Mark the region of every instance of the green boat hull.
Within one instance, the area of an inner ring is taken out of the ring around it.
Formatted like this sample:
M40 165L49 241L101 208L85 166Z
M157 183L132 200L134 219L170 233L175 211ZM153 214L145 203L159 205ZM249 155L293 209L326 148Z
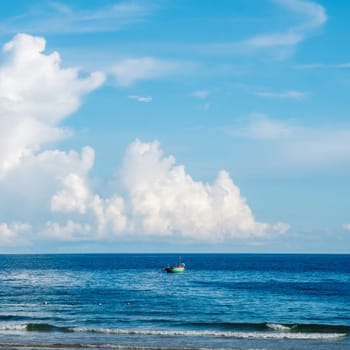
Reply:
M165 270L169 273L183 273L185 269L184 267L168 267L170 268L165 268Z

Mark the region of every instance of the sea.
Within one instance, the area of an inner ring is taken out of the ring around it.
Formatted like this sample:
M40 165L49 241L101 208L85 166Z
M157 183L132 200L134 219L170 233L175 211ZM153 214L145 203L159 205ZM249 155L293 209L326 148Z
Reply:
M63 255L0 255L0 349L102 349L139 350L212 349L252 349L258 350L294 349L341 350L350 349L350 255L202 254L85 254ZM186 271L181 274L166 273L163 268L177 264L180 260L186 264Z

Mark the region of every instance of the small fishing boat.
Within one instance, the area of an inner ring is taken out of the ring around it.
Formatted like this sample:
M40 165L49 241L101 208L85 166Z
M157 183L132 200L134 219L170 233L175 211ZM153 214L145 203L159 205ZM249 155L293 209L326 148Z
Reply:
M176 266L169 266L163 269L168 273L183 273L185 270L185 265L184 263L180 263Z

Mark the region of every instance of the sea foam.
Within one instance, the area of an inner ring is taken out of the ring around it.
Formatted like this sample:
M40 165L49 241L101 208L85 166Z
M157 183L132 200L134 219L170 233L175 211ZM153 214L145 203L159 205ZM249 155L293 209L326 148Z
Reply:
M345 337L347 333L318 333L288 332L284 331L276 332L262 332L258 331L254 332L226 332L205 330L199 331L171 330L142 330L137 329L133 330L123 329L112 329L76 327L72 329L76 332L89 332L109 334L122 335L160 336L165 337L174 337L178 336L189 337L217 337L230 338L253 339L326 339L331 339Z

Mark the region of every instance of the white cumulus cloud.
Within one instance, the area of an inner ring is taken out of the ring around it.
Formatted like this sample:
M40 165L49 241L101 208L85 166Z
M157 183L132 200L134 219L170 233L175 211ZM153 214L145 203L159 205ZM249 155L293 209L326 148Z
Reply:
M51 199L51 208L53 212L73 213L75 212L95 219L96 235L92 238L99 238L103 237L105 233L118 233L126 229L127 221L124 212L124 201L121 197L113 196L110 198L102 198L99 195L92 192L84 176L72 172L62 179L61 188Z
M44 54L46 41L42 38L19 33L3 47L4 62L0 67L0 176L5 174L12 167L19 163L22 158L39 151L41 146L67 137L70 133L58 126L59 122L72 113L80 106L80 98L85 94L99 87L104 80L104 74L96 72L85 78L79 78L79 70L71 68L61 68L60 63L60 57L58 53Z
M20 164L8 171L6 176L0 179L0 196L3 198L8 198L8 200L0 202L0 212L4 215L10 215L11 212L16 213L21 216L24 215L23 209L27 209L31 212L37 211L42 208L47 206L39 201L49 201L53 192L57 190L60 179L65 177L68 173L86 174L92 167L94 160L94 151L89 147L84 147L81 153L74 151L65 152L56 150L44 151L35 155L29 155L23 159ZM21 202L23 204L18 208L17 202Z
M238 238L264 235L273 230L270 225L256 221L250 208L241 194L239 188L234 184L227 171L220 171L213 184L196 181L187 173L184 166L176 165L175 158L171 156L165 157L158 141L146 143L137 140L129 146L124 159L123 176L134 225L139 229L151 234L166 235L178 234L193 239L216 241L231 237ZM277 231L281 231L279 226Z
M83 179L77 174L71 173L62 180L63 188L61 191L54 195L51 202L51 206L53 211L57 211L68 212L77 211L82 214L86 213L87 207L87 200L89 196L89 192L85 184Z
M96 238L108 235L159 236L170 237L176 234L191 240L214 241L221 241L227 238L247 238L285 232L289 229L289 225L284 223L268 224L257 221L237 186L233 182L229 174L225 171L220 171L213 184L196 181L187 173L183 165L177 165L174 156L165 156L158 141L147 143L136 140L128 148L125 154L122 169L120 170L123 196L115 195L107 198L103 198L91 190L86 179L82 176L71 174L62 179L62 188L52 198L51 204L53 212L70 213L77 213L84 216L94 217L97 234Z
M68 241L81 240L88 239L91 228L89 224L76 222L69 220L66 223L62 224L55 222L48 221L45 228L41 234L42 237L49 237L50 239L54 239Z
M60 56L57 52L45 54L46 39L25 34L18 34L9 42L3 46L0 68L0 197L4 200L0 201L0 219L4 222L1 226L1 241L8 245L23 242L21 233L33 237L27 226L10 223L30 222L35 232L40 232L40 218L47 220L50 215L50 201L52 194L58 191L61 179L71 173L75 173L85 177L94 163L94 151L89 147L84 147L81 153L75 151L45 150L48 145L71 135L73 133L61 127L60 123L80 107L82 97L100 86L104 80L104 73L97 72L81 77L79 70L72 68L62 68Z
M19 236L20 234L28 231L31 229L31 225L24 223L12 223L10 224L3 222L1 223L0 224L0 243L5 245L9 244L11 245L15 245L17 241L21 239Z

